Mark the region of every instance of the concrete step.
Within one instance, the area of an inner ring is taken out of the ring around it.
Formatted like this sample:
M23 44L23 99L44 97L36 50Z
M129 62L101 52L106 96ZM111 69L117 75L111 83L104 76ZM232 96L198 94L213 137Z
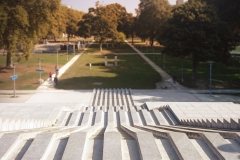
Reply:
M113 124L108 124L108 125L104 133L103 151L103 160L108 160L113 159L118 160L122 160L122 156L121 139L120 134Z
M80 118L81 112L79 111L74 111L72 114L70 119L67 125L68 126L77 126Z
M219 158L217 156L207 144L204 140L200 139L190 139L193 145L197 150L200 155L201 155L202 159L207 160L218 160Z
M126 125L127 124L126 113L125 111L121 110L119 110L120 121L120 125L117 126L123 125Z
M145 109L138 112L142 112L143 117L141 118L145 118L144 119L146 123L146 125L155 125L155 123L152 117L149 112Z
M104 133L106 128L101 128L93 134L88 140L86 153L85 155L85 159L88 160L95 160L102 159L103 155L103 143Z
M64 151L66 147L66 145L68 142L68 136L67 138L55 139L52 145L51 150L47 156L46 155L46 159L62 159Z
M202 159L200 155L196 149L194 147L190 140L187 136L186 134L162 130L163 129L158 129L150 127L142 126L134 126L136 127L143 130L150 132L151 132L156 136L160 136L160 137L169 139L173 145L174 148L180 160L181 159L185 159L189 160L196 159Z
M86 110L83 111L80 118L78 125L84 127L90 126L91 124L91 120L89 119L90 117L90 113L94 111L91 110L94 108L90 107L86 107Z
M231 143L233 148L237 151L240 152L240 142L236 139L224 139L229 143Z
M102 119L103 115L104 114L102 110L96 110L97 108L95 110L95 117L93 122L92 125L101 124L99 125L104 126L103 121L105 120Z
M171 121L173 125L179 125L180 124L176 117L175 116L169 109L165 109L164 111L168 117L170 121Z
M209 146L214 152L218 157L220 159L233 159L231 160L239 159L239 155L238 151L234 149L234 147L223 138L220 134L216 133L202 133L200 134L202 138Z
M20 139L20 134L5 134L7 135L3 135L0 139L0 159L7 159L10 155L11 153L15 148Z
M94 88L93 90L92 97L89 104L93 106L97 106L95 105L96 95L96 89Z
M82 159L86 159L83 157L87 156L84 154L86 149L85 145L86 147L87 145L87 141L93 134L99 130L100 126L96 125L98 126L95 126L89 127L81 131L70 134L69 138L67 142L66 147L63 154L62 159L69 160Z
M234 138L238 140L239 142L240 140L240 134L237 133L239 132L234 132L226 130L213 129L199 128L194 127L178 126L170 126L163 125L159 126L152 126L155 127L165 129L173 131L177 131L181 132L188 133L188 132L192 134L193 133L200 133L205 132L214 133L218 133L223 137L226 139L229 139Z
M126 94L128 98L129 106L132 107L130 106L135 106L134 102L132 98L131 89L126 89Z
M53 133L43 133L38 135L37 135L35 139L34 139L32 143L22 158L22 160L37 159L46 159L54 141L55 140L54 135Z
M132 136L137 141L140 155L141 159L146 159L146 160L150 159L152 160L157 159L155 160L162 159L162 157L159 151L154 138L152 134L153 133L145 132L143 131L126 125L122 125L122 129Z
M60 115L58 120L56 124L56 125L61 126L65 125L69 117L70 113L69 111L62 111L61 115Z
M32 144L33 140L31 139L27 140L22 140L18 141L16 146L9 156L8 155L7 159L21 160L23 156L26 152L31 144Z
M152 115L153 118L155 115L156 121L159 123L156 125L169 125L169 124L164 117L161 112L158 111L160 110L152 110L149 112L153 113L153 117Z
M75 132L77 133L72 133L69 138L68 141L68 143L66 145L65 151L64 151L62 159L65 160L70 160L81 159L83 155L83 152L85 143L87 136L87 132Z
M167 160L179 160L179 158L170 140L168 139L157 136L154 136L155 140L155 141L160 152L162 157L162 159Z
M133 126L134 125L142 125L141 120L140 122L140 118L137 111L133 108L132 108L129 113L130 116L127 117L132 118L129 120L131 121L131 119L132 119Z

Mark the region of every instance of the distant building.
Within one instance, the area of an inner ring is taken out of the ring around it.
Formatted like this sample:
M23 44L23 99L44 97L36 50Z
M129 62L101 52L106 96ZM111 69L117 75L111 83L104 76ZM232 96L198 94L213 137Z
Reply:
M176 3L176 5L179 5L184 3L188 1L189 0L177 0Z

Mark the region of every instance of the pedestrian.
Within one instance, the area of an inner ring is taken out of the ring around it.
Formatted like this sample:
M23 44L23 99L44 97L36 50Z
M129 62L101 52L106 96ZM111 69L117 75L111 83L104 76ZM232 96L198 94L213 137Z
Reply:
M49 80L52 81L52 72L49 72Z
M59 72L58 67L58 65L55 66L55 72L57 76L58 74L58 70Z
M58 79L57 74L54 78L54 82L55 86L58 84Z
M174 74L173 79L173 83L175 84L177 80L177 78Z

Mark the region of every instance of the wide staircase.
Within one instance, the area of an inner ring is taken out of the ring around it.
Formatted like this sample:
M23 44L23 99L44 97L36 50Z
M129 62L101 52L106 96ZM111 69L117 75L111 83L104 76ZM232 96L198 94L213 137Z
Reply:
M239 123L234 121L234 125L228 124L226 128L224 124L217 125L211 121L206 126L192 120L188 122L183 119L184 118L176 108L179 104L168 102L156 104L146 103L141 106L135 106L132 96L131 89L94 89L92 101L90 106L81 106L77 104L67 104L59 108L57 112L50 111L52 119L48 118L47 126L30 126L26 129L7 127L5 122L4 127L5 131L0 132L0 155L1 159L16 159L31 160L44 159L48 160L52 159L56 160L60 159L67 160L84 159L107 160L129 159L133 160L146 159L144 160L175 159L197 160L200 159L223 159L232 160L240 158L240 143ZM12 126L9 122L7 126Z

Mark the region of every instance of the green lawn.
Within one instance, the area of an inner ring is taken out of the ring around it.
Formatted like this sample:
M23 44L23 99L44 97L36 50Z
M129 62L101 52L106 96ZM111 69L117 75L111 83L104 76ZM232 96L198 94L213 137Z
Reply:
M135 45L134 43L135 48L136 48L143 53L161 53L162 51L162 46L156 45L155 45L152 47L148 45L140 43L136 43Z
M13 62L17 63L15 71L19 78L16 81L16 89L21 90L33 90L39 87L39 82L38 80L40 76L38 72L35 70L39 68L38 58L42 58L41 68L45 71L41 74L42 78L42 79L47 80L48 78L48 73L50 72L54 72L54 68L57 62L57 58L56 54L32 54L27 62L24 58L19 62L17 62L17 57L13 55ZM10 78L13 74L13 69L7 69L5 68L6 64L6 56L2 54L0 56L0 89L3 90L12 90L13 88L13 82ZM61 53L60 55L59 53L59 68L67 62L67 58L65 53ZM69 61L73 56L74 55L69 55Z
M210 67L208 63L200 63L197 67L197 78L198 79L194 80L191 78L192 74L192 64L191 59L184 59L183 62L183 73L182 70L182 61L181 59L168 56L166 56L165 61L165 70L170 76L176 75L178 79L178 82L188 87L198 89L207 89L209 84L210 71ZM220 63L215 63L213 64L212 73L212 82L213 88L218 89L222 88L231 89L240 89L240 65L239 60L234 59L230 59L230 60L227 65ZM154 61L156 64L162 68L164 67L164 56L162 55L147 55L147 57ZM183 74L183 79L184 81L182 83L182 72Z
M154 70L138 55L118 55L118 67L104 67L104 56L99 54L83 54L73 66L71 66L67 73L64 74L60 79L58 87L60 89L82 89L105 88L121 88L144 89L155 89L155 83L161 81L160 75ZM108 62L113 64L114 60L114 55L108 57ZM97 82L102 83L102 85L93 85ZM87 65L92 62L92 69Z
M102 50L103 48L102 52L99 51L99 44L95 43L94 44L93 43L89 49L88 47L88 49L85 53L104 53L102 54L111 53L135 53L137 52L130 47L130 46L125 43L124 43L117 45L115 43L113 47L111 43L108 43L108 46L105 42L102 46Z
M239 46L237 47L236 48L236 49L231 52L240 52L240 46Z

